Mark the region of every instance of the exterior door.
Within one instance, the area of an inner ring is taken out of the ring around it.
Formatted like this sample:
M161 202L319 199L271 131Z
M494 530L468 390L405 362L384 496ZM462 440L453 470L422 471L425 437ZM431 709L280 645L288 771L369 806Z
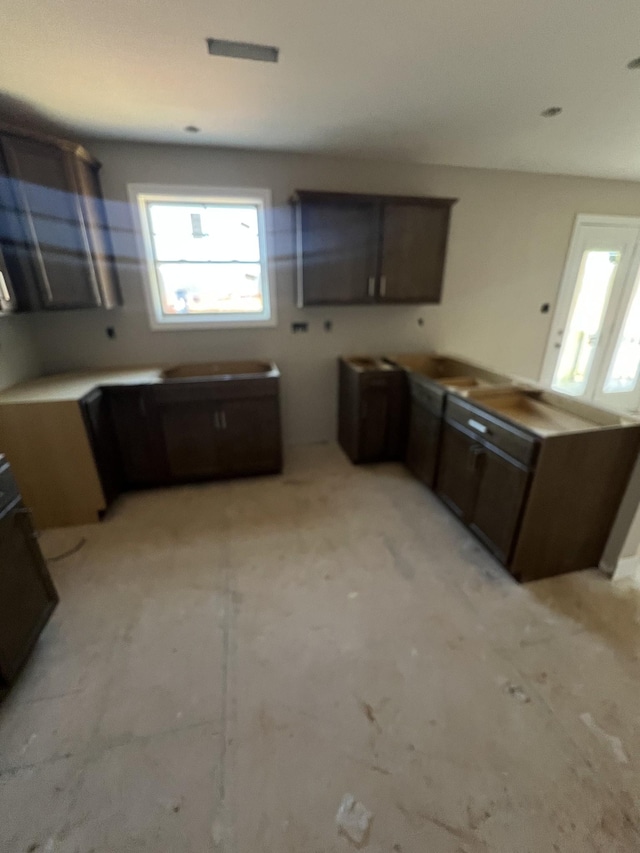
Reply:
M450 206L386 202L383 207L381 271L379 287L379 300L385 302L436 303L440 301L450 213Z
M341 198L334 200L323 193L323 198L303 195L296 208L298 239L301 243L298 299L299 305L364 303L375 300L378 244L379 205L367 199Z
M542 373L542 382L559 392L593 401L608 408L635 411L640 403L640 296L638 285L640 262L640 220L613 217L610 225L596 217L578 217L566 264Z

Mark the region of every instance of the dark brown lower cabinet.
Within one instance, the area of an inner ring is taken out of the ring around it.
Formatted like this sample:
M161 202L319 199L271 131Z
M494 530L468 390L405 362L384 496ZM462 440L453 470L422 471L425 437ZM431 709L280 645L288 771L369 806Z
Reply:
M282 458L279 401L273 396L251 399L238 399L225 401L221 404L219 417L222 428L217 434L220 474L229 477L249 474L278 473L282 467Z
M164 398L157 406L157 414L164 441L170 478L178 480L201 479L280 472L282 465L278 398L266 397L253 399L220 399L171 402Z
M485 447L476 451L473 460L478 472L478 487L470 527L500 561L507 562L511 555L515 542L519 522L526 497L530 478L530 471L516 461Z
M0 517L0 694L6 690L25 662L43 628L58 602L58 596L37 542L29 511L22 506L17 489L10 476L7 463L3 459L0 463L0 474L4 509Z
M422 377L409 374L410 404L409 423L405 463L414 476L430 488L435 488L442 429L442 420L445 396L444 390L432 387L426 387Z
M278 380L273 379L225 384L189 381L143 386L122 386L108 389L111 413L124 474L124 482L128 487L149 486L194 480L277 473L282 469L282 455Z
M80 406L107 506L112 503L122 490L124 486L124 474L108 396L101 388L96 388L80 400Z
M406 447L408 396L406 375L403 370L386 365L378 359L353 357L339 359L339 393L338 438L341 446L352 462L356 463L403 459Z
M155 486L169 481L166 454L157 417L152 385L110 387L103 390L108 396L108 403L116 439L117 449L122 468L124 487Z
M443 427L443 433L437 491L445 503L469 526L496 557L504 563L508 562L514 547L520 519L527 494L531 473L528 467L487 444L481 443L458 427L446 422Z

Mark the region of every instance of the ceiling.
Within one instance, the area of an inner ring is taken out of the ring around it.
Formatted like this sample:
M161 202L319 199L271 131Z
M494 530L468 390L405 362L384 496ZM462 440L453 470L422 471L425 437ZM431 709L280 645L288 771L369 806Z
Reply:
M418 162L640 179L640 70L628 71L626 63L640 54L640 4L635 0L349 0L111 0L23 0L4 9L0 37L0 83L5 97L16 99L87 136L323 152ZM208 56L205 37L227 38L279 46L281 62L274 64ZM550 106L564 107L559 117L543 119L539 112ZM202 128L198 135L184 132L187 124Z

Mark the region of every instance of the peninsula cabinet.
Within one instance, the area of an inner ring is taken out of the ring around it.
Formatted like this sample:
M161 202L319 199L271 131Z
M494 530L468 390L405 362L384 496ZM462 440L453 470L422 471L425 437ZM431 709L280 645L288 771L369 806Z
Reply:
M529 581L598 565L610 530L640 448L640 424L554 393L514 388L471 391L466 398L452 393L446 396L436 489L439 496L519 581Z
M455 199L370 195L297 190L292 199L296 222L297 278L297 306L301 307L309 305L438 303L441 297L450 215Z
M104 204L101 194L98 175L99 164L79 145L49 138L38 138L4 130L0 126L0 246L15 294L18 310L30 310L111 307L121 302Z
M0 696L5 692L25 662L37 639L56 606L58 597L36 539L29 511L22 504L20 495L6 460L0 455Z

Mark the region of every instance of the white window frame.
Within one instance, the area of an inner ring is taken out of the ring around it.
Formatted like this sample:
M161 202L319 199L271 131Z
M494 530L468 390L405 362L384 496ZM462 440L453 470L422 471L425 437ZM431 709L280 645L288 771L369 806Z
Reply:
M219 187L203 187L150 184L128 184L129 200L137 215L137 234L139 254L143 265L143 279L145 300L152 330L161 331L272 327L277 326L275 274L272 261L271 240L271 191L265 188ZM170 316L163 314L152 239L146 207L149 202L198 203L208 202L212 204L241 201L257 206L262 289L263 297L263 311L259 313L211 314L178 314Z

